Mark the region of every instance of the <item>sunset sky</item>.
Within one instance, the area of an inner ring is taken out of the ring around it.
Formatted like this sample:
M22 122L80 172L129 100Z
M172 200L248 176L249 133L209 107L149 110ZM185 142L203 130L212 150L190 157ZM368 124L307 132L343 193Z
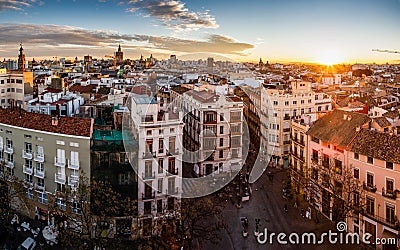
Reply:
M137 58L142 54L147 57L151 53L158 58L168 58L171 53L182 57L186 54L199 53L216 54L240 61L258 61L260 57L271 62L281 61L328 62L374 62L381 63L389 61L400 60L400 54L393 54L373 52L374 48L394 50L400 50L400 0L256 0L244 1L200 0L186 1L140 0L123 1L115 0L23 0L0 0L0 58L16 58L18 50L21 41L28 58L59 57L82 57L87 54L100 58L113 53L120 42L126 58Z

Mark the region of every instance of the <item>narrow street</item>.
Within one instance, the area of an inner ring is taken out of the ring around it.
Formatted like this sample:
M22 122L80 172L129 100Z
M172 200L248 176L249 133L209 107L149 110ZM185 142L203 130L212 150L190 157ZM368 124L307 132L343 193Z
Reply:
M315 222L315 214L312 214L312 219L310 220L301 216L301 209L305 210L310 206L305 202L300 201L297 209L294 206L295 197L290 200L282 197L282 183L287 181L286 172L280 169L272 169L271 172L275 175L271 181L265 173L252 187L253 192L250 201L242 203L242 208L238 208L229 201L227 206L223 212L224 221L227 225L226 230L221 230L220 235L221 241L216 245L206 241L200 248L203 249L225 249L223 250L233 249L281 249L362 249L355 246L332 245L327 242L322 245L279 245L275 236L273 245L266 244L262 245L258 243L254 233L256 225L255 219L260 219L259 228L262 233L266 227L268 230L268 234L274 233L278 234L282 232L288 234L295 232L299 233L308 232L313 232L319 235L330 230L336 233L336 226L330 221L322 215L318 213L318 223ZM247 217L249 222L248 231L249 235L245 238L242 235L243 227L239 217ZM287 204L288 212L283 211L285 204Z

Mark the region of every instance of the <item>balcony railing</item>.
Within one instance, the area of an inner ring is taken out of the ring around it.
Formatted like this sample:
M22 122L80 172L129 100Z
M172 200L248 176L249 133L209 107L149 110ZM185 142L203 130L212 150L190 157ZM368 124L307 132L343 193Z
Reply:
M65 174L61 173L55 173L55 182L61 184L65 184L66 180L66 178Z
M363 184L363 189L369 192L375 193L377 190L376 185L368 184L367 185L364 181Z
M34 170L34 176L39 178L43 178L45 177L45 173L44 169L42 172L42 170L38 170L36 167Z
M155 191L151 192L142 193L142 200L154 199L155 197Z
M32 166L24 165L23 166L23 173L26 174L31 175L33 174L33 170Z
M167 191L165 192L169 195L173 195L178 194L179 190L179 188L177 187L174 188L165 190Z
M381 224L385 225L395 230L399 230L400 229L399 222L396 218L396 216L393 218L386 218L378 216L377 215L368 213L367 213L364 208L362 211L362 215L378 222Z
M68 160L68 168L71 169L75 170L79 170L80 165L79 161L75 161L75 162Z
M22 156L24 159L28 159L31 160L32 158L32 151L22 150Z
M167 155L171 155L170 156L179 154L179 150L177 149L170 149L166 151Z
M293 138L292 140L296 143L301 144L299 145L305 146L304 138L303 140L301 140L298 138Z
M143 158L145 159L156 158L156 153L154 152L143 152Z
M285 128L284 127L283 132L289 132L290 130L290 128Z
M56 157L54 159L54 165L58 167L65 167L65 159L60 159Z
M78 184L79 180L79 176L76 176L71 174L68 179L68 185L71 186L76 186Z
M396 200L397 196L397 191L395 190L388 191L390 190L385 190L385 188L382 188L382 196L395 200Z
M6 145L5 149L4 150L5 153L9 154L13 154L13 147L11 146Z
M14 167L14 161L10 161L6 160L6 167L7 167L11 169L15 168Z
M35 185L35 189L39 191L44 192L45 190L45 185L43 185L43 186L36 183Z
M155 179L155 171L153 172L151 173L153 174L149 173L142 173L142 179L144 180Z
M34 153L34 161L43 163L44 161L44 154L38 153Z
M285 145L291 144L291 141L289 140L284 140L283 143Z
M178 172L179 174L178 168L172 169L168 168L167 175L178 175Z

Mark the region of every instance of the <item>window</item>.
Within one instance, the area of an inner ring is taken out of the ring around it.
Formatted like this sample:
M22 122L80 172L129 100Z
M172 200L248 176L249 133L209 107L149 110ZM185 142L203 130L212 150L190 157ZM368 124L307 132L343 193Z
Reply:
M71 203L71 211L76 214L82 214L82 208L81 204L77 201L73 200Z
M367 197L366 200L366 212L371 215L374 215L375 208L374 199L375 198Z
M285 101L285 106L289 106L289 101Z
M153 177L152 176L152 161L145 161L145 178Z
M159 200L157 200L157 213L162 213L163 207L162 209L163 204L163 200L161 199Z
M395 214L395 206L391 204L386 204L386 221L390 223L395 224L397 220Z
M146 133L146 135L149 135L147 136L152 135L152 130L147 130Z
M144 214L147 215L151 214L151 204L152 202L150 201L146 201L148 202L144 202Z
M163 134L163 129L159 129L159 133L160 135Z
M359 179L359 169L355 168L354 167L353 174L354 178Z
M171 194L175 194L175 178L169 178L168 181L168 193Z
M224 134L224 126L220 126L220 134Z
M159 147L158 151L159 153L163 153L164 151L164 143L163 138L159 138Z
M79 166L79 152L73 151L72 151L70 153L71 158L70 161L72 166Z
M23 93L23 90L18 88L16 88L16 93Z
M48 195L47 193L37 192L38 198L38 202L46 205L48 204Z
M65 145L65 143L66 142L62 141L57 140L56 143L58 145Z
M329 156L325 154L323 154L323 160L322 164L325 168L329 168Z
M65 164L65 150L61 149L57 149L56 163Z
M129 172L127 173L121 173L118 175L119 181L119 185L129 185L130 183L130 174Z
M163 164L163 159L161 158L159 159L158 160L158 172L159 174L163 173L163 169L164 167L163 166L164 162Z
M64 211L66 210L66 203L64 199L60 198L55 198L55 205L60 209Z
M273 105L276 106L278 105L278 101L273 101Z
M342 161L341 161L337 159L335 159L335 172L338 174L342 174Z
M219 146L222 147L223 147L223 143L224 145L223 140L224 142L223 138L220 138Z
M73 147L79 147L79 143L74 142L70 142L70 146Z
M169 151L171 152L175 152L175 139L177 138L173 137L169 137Z
M30 183L34 182L33 181L32 175L26 174L25 175L25 182Z
M241 112L231 112L230 115L230 121L233 122L240 122L241 120Z
M168 160L168 169L169 173L174 173L176 172L175 165L175 159L174 157L170 157Z
M297 101L293 101L293 105L296 105L297 103Z
M33 189L29 188L27 188L25 192L27 198L33 200L34 198L34 193Z
M321 112L322 110L321 106L318 106L318 112Z
M219 157L221 160L224 156L224 151L223 150L219 150Z
M43 188L45 187L44 180L45 179L38 178L37 186Z
M237 148L241 146L241 136L234 136L236 137L232 137L231 140L231 147L233 148Z
M386 162L386 168L391 169L393 169L393 162Z
M6 147L10 149L13 147L13 141L11 139L7 138L6 139Z
M318 180L318 170L316 169L312 169L312 179L314 180Z
M318 163L318 151L313 149L312 152L312 160L314 163Z
M394 180L392 179L386 179L386 193L389 194L393 194L394 192Z
M359 159L359 154L358 153L354 153L354 159Z
M158 193L162 193L163 187L163 179L161 178L159 179L158 180L158 190L157 188L158 192Z
M220 114L220 121L224 121L224 117L223 114Z
M306 102L303 100L301 100L301 104L304 104Z
M367 186L370 187L374 187L374 178L373 174L369 173L367 173Z
M373 164L373 157L369 157L368 155L367 159L367 163L372 164Z

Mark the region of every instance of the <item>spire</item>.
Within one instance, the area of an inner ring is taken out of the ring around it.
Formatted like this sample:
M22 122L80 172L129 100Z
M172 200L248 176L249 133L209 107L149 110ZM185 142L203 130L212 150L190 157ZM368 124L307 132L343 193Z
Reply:
M121 52L121 48L120 43L118 47L118 52Z

